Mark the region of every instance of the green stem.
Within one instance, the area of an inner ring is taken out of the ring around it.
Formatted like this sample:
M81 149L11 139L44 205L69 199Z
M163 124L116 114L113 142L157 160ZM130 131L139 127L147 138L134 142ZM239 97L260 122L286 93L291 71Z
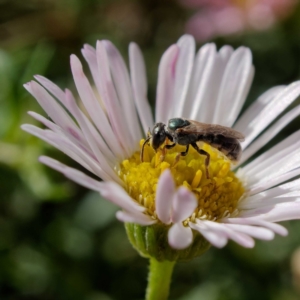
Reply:
M175 261L164 261L160 262L153 258L150 258L150 266L149 271L148 284L146 292L146 300L164 300L168 299L169 292L171 279L172 274L175 263Z

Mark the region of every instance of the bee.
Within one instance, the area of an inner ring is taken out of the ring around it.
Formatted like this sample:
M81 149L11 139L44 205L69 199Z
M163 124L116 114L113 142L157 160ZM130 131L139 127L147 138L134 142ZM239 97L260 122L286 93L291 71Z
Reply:
M215 148L224 154L229 159L233 162L239 161L242 153L240 142L244 140L243 134L231 128L219 125L202 123L193 120L189 120L181 118L173 118L168 121L168 127L163 123L156 123L151 132L149 130L147 138L143 144L141 152L141 160L143 163L143 158L144 148L146 144L150 144L155 151L165 142L167 138L174 144L166 144L163 149L171 149L177 144L186 146L186 150L184 152L180 152L176 158L176 162L179 160L180 156L186 156L188 152L190 145L201 155L206 156L205 162L206 172L206 177L209 178L208 168L210 161L210 154L204 150L198 147L197 142L204 142Z

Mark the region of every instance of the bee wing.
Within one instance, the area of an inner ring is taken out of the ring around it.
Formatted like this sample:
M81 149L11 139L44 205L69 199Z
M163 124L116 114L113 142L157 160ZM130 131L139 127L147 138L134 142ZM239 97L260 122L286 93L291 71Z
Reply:
M177 129L182 133L190 134L195 133L203 134L208 135L221 135L227 138L237 139L238 140L243 141L245 138L243 134L231 128L215 124L210 124L202 123L192 120L188 120L190 123L190 125Z

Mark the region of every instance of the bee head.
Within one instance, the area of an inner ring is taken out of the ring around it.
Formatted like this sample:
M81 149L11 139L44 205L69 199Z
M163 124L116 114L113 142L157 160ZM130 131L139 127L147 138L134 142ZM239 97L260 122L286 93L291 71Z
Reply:
M165 124L161 123L156 123L152 130L151 135L151 145L155 151L165 142L167 136L166 133L165 128Z

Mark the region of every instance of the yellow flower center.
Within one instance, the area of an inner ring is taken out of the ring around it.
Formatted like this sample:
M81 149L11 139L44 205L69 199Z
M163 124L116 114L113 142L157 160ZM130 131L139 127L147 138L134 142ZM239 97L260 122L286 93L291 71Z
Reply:
M156 152L150 146L146 145L144 151L144 162L140 162L140 151L135 152L130 158L123 161L120 165L119 176L124 181L126 189L130 196L147 209L146 213L154 219L157 219L155 208L155 198L158 181L160 176L165 169L170 168L176 187L183 186L187 187L195 196L198 201L198 205L191 217L184 222L184 224L197 218L216 221L224 217L233 216L237 214L237 205L244 192L244 188L241 182L230 169L231 165L229 160L222 155L219 151L203 143L203 149L210 154L210 160L209 169L210 179L206 178L205 163L205 156L199 154L194 148L190 147L188 154L185 156L181 156L176 164L176 158L179 152L185 151L185 147L178 145L169 150L164 151L161 149ZM144 140L140 140L140 149L144 141Z

